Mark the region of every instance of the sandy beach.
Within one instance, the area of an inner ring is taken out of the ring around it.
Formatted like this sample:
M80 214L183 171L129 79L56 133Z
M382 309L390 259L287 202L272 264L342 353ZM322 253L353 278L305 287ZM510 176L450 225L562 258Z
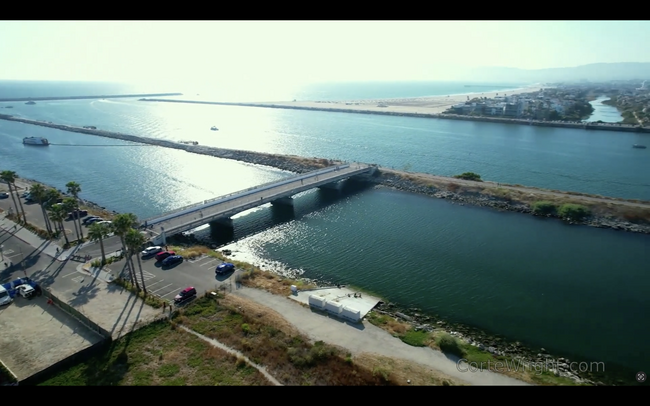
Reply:
M492 98L505 95L513 95L538 91L543 87L540 86L512 89L500 92L477 92L445 96L440 96L409 98L378 99L366 100L324 101L293 101L271 102L256 102L255 105L266 105L309 108L328 109L344 109L349 110L387 112L419 114L438 114L442 113L450 107L456 104L463 103L474 97L481 97Z

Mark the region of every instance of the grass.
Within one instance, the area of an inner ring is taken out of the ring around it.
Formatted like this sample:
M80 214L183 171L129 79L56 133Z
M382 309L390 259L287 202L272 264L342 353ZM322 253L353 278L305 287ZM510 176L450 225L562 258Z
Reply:
M12 384L17 382L17 381L16 377L11 374L0 362L0 386L4 385L5 384Z
M399 378L407 372L403 370L406 364L414 371L417 367L408 362L381 358L367 353L361 357L355 357L343 350L320 341L313 343L305 336L301 334L277 312L233 295L220 296L216 299L207 295L179 310L174 321L221 342L241 352L256 363L264 365L271 375L286 385L399 385L407 383ZM441 384L444 379L452 382L448 377L427 371L419 371L423 376L417 378L429 384ZM389 361L393 363L389 369L386 365Z
M494 355L458 339L441 330L436 330L432 332L415 331L411 325L384 314L372 310L366 317L369 322L387 331L407 344L419 347L426 346L467 360L472 363L481 364L486 368L532 384L541 385L564 385L575 386L579 384L569 378L559 377L547 371L537 371L529 367L525 368L516 361L508 357ZM507 368L506 363L513 368Z
M173 327L169 321L161 320L130 333L112 344L107 350L48 379L40 384L44 386L140 386L248 385L270 385L267 379L251 365L238 363L237 358L189 333Z

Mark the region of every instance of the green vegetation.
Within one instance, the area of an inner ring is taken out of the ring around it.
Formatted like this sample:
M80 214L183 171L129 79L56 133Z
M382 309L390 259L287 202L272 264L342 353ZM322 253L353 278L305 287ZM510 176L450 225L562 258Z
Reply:
M532 203L531 208L534 214L541 215L549 215L556 214L557 210L557 206L553 203L548 201L539 201Z
M266 378L250 365L237 362L237 358L213 346L190 333L174 328L168 320L162 320L141 328L112 343L110 347L87 360L76 365L41 383L44 386L110 386L114 385L137 386L170 385L174 386L197 385L270 385Z
M573 221L579 221L590 215L590 210L586 207L581 205L575 204L567 203L560 206L558 213L562 219L567 219Z
M442 352L447 353L461 357L465 355L465 352L462 347L461 343L454 337L450 335L445 333L440 335L436 338L436 343Z
M475 173L471 172L466 172L459 175L454 176L454 178L473 181L482 181L481 176Z

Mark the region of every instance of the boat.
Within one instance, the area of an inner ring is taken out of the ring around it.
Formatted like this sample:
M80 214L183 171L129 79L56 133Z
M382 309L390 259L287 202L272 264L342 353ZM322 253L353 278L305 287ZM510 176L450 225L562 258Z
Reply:
M46 138L40 137L26 137L24 138L23 139L23 144L28 145L46 146L50 145L48 140Z
M33 105L37 104L33 101L29 101L24 104L28 105Z
M213 131L218 131L218 128L216 126L212 126L211 129Z
M633 147L634 148L644 149L648 147L644 146L646 145L634 144Z

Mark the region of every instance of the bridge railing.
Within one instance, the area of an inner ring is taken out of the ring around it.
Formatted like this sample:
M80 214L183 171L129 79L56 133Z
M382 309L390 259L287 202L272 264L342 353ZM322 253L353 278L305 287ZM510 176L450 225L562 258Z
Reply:
M203 201L185 206L142 220L142 223L149 222L160 219L167 220L165 217L175 214L182 215L182 212L189 209L202 207L207 204L227 200L231 197L244 195L249 192L263 190L268 187L291 182L298 179L311 177L323 173L328 173L337 170L349 168L351 165L347 163L345 164L336 166L296 175L290 176L284 179L269 182L242 190Z

